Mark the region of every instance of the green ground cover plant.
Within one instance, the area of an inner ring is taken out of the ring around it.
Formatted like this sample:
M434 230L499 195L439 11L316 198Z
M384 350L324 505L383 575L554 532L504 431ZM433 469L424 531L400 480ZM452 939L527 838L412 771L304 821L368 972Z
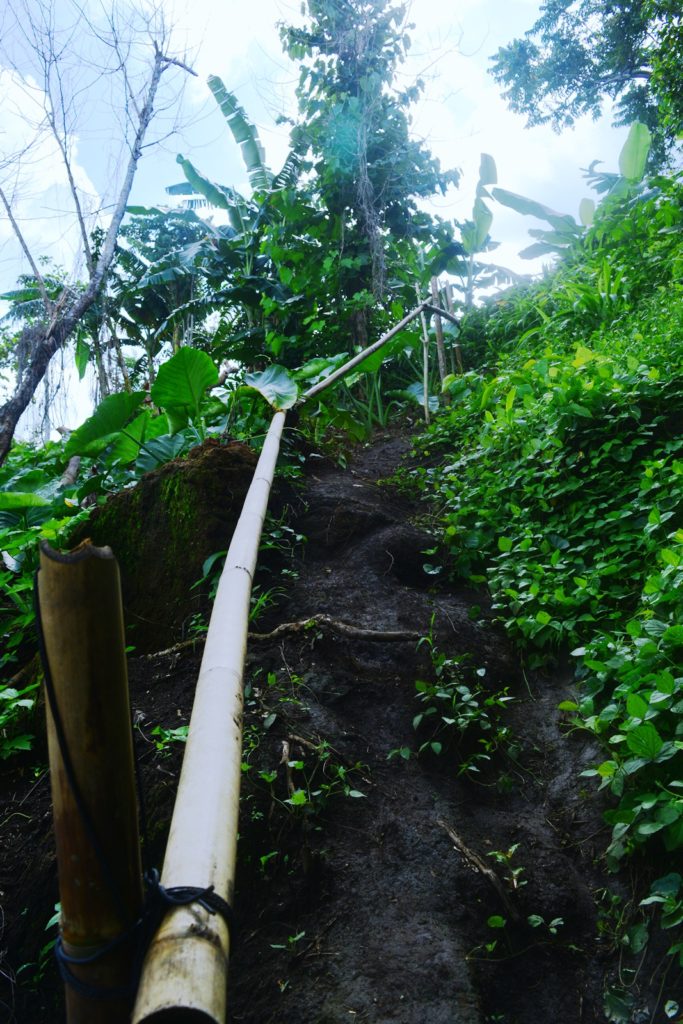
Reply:
M496 611L528 663L537 667L569 655L575 660L578 696L560 705L571 727L590 730L604 746L604 759L585 772L613 793L615 805L607 816L613 830L607 858L615 869L626 856L646 853L651 862L669 870L683 843L683 376L682 192L680 176L658 177L599 206L592 228L574 242L554 273L526 289L519 289L470 314L460 338L480 367L447 382L451 403L417 442L420 463L412 470L412 484L437 502L438 519L458 575L489 587ZM667 904L667 927L680 928L679 874L655 881L647 903ZM682 946L674 939L671 951L680 954Z

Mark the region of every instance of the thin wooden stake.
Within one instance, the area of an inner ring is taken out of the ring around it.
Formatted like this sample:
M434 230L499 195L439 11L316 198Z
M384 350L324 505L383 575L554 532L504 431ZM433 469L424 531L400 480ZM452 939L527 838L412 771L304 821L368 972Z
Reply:
M285 412L275 412L257 467L229 548L209 624L161 880L165 887L185 886L214 887L217 894L232 903L234 888L240 786L243 694L242 687L251 590L261 533L285 420ZM195 1022L223 1024L227 1010L226 984L229 952L229 934L225 919L195 903L170 910L152 941L146 957L132 1022Z
M437 347L437 355L440 379L442 383L447 375L444 340L441 316L439 312L435 312L435 327ZM431 278L432 304L438 311L440 307L438 283L436 278Z
M453 299L453 288L452 283L448 282L445 289L447 307L449 312L455 321L455 313ZM461 347L457 335L454 342L455 356L459 373L462 374L464 371Z
M49 756L61 907L60 930L64 953L78 961L69 968L81 983L97 989L126 989L130 984L135 943L133 935L94 963L84 961L129 931L142 912L142 889L132 740L118 564L109 548L98 548L86 542L71 553L60 553L42 544L38 582L41 622L52 688L46 699ZM66 984L67 1024L122 1024L129 1020L132 998L101 999L90 997ZM81 801L76 796L59 737L59 723Z
M425 422L428 426L430 422L429 397L429 338L426 317L423 309L420 314L423 337L423 403ZM417 284L415 288L417 300L419 304L420 300L419 289Z

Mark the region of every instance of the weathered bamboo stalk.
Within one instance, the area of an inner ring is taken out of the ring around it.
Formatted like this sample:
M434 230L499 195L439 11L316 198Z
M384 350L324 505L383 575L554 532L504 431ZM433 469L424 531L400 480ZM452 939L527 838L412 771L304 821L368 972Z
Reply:
M437 357L440 377L442 384L447 374L443 330L442 326L438 284L437 280L434 276L431 280L432 305L435 310L435 327L437 350Z
M455 316L455 312L453 298L453 287L450 282L446 284L445 293L447 307L453 321L458 326ZM457 335L454 342L454 349L458 371L461 375L464 371L461 347Z
M430 422L429 397L429 339L426 316L422 309L420 315L423 340L423 405L425 422L428 426ZM416 297L420 303L419 289L416 284Z
M213 887L219 896L231 903L234 889L241 764L242 714L243 705L242 684L251 590L261 534L286 414L278 411L274 416L242 512L234 532L215 599L198 680L185 754L161 879L163 887L188 886ZM149 946L132 1020L136 1024L167 1021L224 1023L227 1006L226 985L230 939L225 919L195 903L170 910Z
M359 364L367 357L382 347L405 328L409 323L430 306L427 302L423 302L416 308L409 313L397 324L370 346L354 356L330 375L307 390L300 398L298 404L305 402L334 383Z
M457 317L440 307L435 306L429 302L424 302L423 307L424 311L432 314L437 315L450 321L457 325L458 321Z
M86 542L71 553L59 553L43 543L38 578L39 603L47 662L52 683L46 699L49 755L61 906L60 933L63 952L74 961L68 967L79 983L95 989L120 990L126 993L111 999L93 998L67 983L66 992L68 1024L122 1024L129 1019L132 1000L129 990L136 937L125 937L142 912L142 889L134 769L120 586L118 566L109 548L98 548ZM91 963L83 962L123 936L125 941Z

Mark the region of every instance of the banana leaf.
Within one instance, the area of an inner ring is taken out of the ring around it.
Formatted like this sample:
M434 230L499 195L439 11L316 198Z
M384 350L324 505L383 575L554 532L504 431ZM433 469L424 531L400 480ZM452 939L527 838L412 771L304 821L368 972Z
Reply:
M239 144L252 188L256 191L266 191L271 187L272 175L265 164L264 151L256 128L249 120L246 113L232 93L228 91L219 76L209 76L208 84L226 119L235 141Z

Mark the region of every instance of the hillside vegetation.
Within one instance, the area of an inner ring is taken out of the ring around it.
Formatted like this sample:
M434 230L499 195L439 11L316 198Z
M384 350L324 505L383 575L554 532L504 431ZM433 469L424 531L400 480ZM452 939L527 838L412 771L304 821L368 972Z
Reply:
M498 613L529 665L548 664L569 651L574 661L579 696L560 705L569 727L590 730L603 744L604 760L585 774L614 794L616 807L606 815L613 828L607 856L614 867L628 854L645 852L666 871L675 866L683 841L683 366L683 187L680 176L653 178L642 193L605 201L590 229L543 282L495 299L468 317L462 335L468 362L481 365L449 384L450 406L416 442L422 463L410 478L437 506L440 525L459 574L488 586ZM675 927L683 920L681 876L673 873L655 882L650 899L664 904L666 926Z

